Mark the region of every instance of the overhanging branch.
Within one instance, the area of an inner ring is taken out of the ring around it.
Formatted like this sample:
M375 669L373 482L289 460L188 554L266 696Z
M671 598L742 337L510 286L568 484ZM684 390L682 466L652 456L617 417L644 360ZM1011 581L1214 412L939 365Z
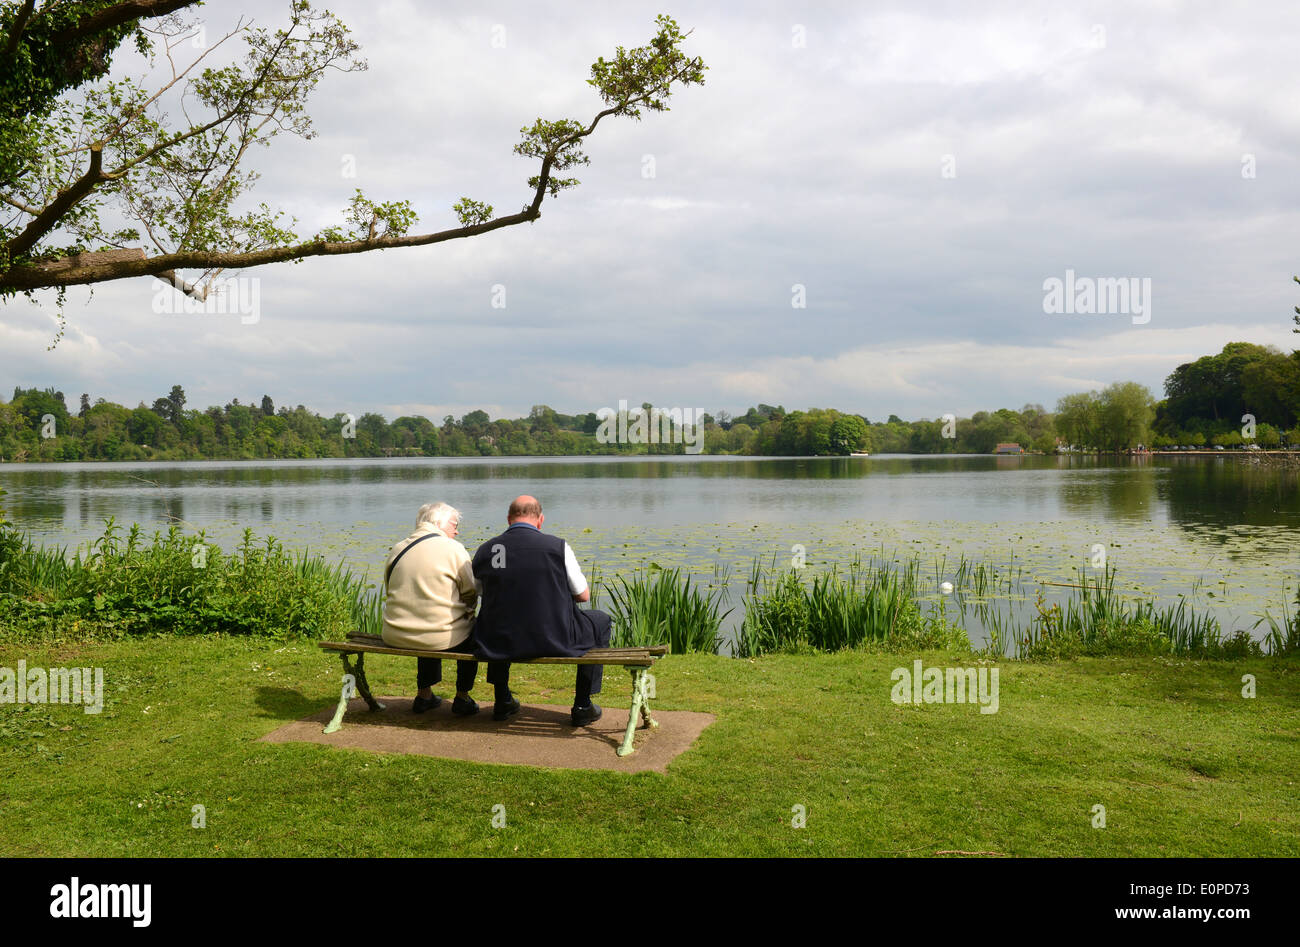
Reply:
M215 271L250 268L318 256L347 255L381 249L422 246L479 235L539 219L546 192L574 186L576 180L552 179L552 170L587 161L579 152L569 152L569 147L592 134L603 118L611 115L634 114L636 105L649 102L651 108L664 108L651 97L667 93L674 81L702 82L692 74L703 66L694 58L666 76L656 77L653 86L633 96L613 100L608 93L604 97L611 106L600 111L586 127L571 122L572 133L549 141L540 118L532 133L544 148L528 149L542 161L532 200L519 213L427 234L376 237L374 219L364 237L353 240L332 240L321 237L291 245L239 251L185 250L146 257L142 249L103 251L54 260L23 261L45 234L55 230L61 218L99 184L125 177L132 168L196 133L194 129L165 141L107 173L102 167L103 140L90 145L91 165L84 175L57 196L5 248L9 260L16 262L0 274L0 296L15 292L89 284L139 276L154 276L195 297L205 291L177 275L182 268ZM176 0L142 0L117 5L95 16L132 9L135 17L158 15L190 4ZM199 129L205 131L229 116L223 116ZM236 105L244 104L250 88Z
M194 5L197 0L125 0L120 3L102 10L83 19L68 30L53 34L50 38L52 45L72 44L93 35L141 18L152 18L166 15L184 7Z
M525 211L469 227L460 227L429 234L335 242L320 240L293 245L246 252L187 251L144 257L143 250L119 251L138 255L133 258L106 258L101 254L89 254L43 263L17 266L0 276L0 290L18 291L95 283L138 276L157 276L185 291L176 281L174 271L178 269L244 269L309 257L345 255L382 249L421 246L479 235L539 218L541 212L531 207Z

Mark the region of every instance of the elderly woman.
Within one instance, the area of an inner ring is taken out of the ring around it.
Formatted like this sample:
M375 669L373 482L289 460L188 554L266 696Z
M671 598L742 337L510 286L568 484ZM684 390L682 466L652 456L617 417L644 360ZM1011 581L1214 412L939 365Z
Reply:
M470 556L457 538L460 512L445 503L429 503L420 508L413 533L393 547L385 567L387 593L384 604L382 639L391 646L417 649L450 650L469 641L466 651L471 650L474 613L478 598ZM431 686L442 681L442 661L430 658L419 658L417 665L417 694L411 709L417 714L438 706L443 701L432 694ZM476 661L458 661L453 713L463 716L475 715L480 707L468 696L478 672Z

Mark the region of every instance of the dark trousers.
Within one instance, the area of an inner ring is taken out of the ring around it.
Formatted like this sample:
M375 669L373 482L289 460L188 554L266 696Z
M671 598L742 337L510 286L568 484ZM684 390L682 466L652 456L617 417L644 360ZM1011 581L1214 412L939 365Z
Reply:
M575 609L577 619L591 632L592 648L604 648L609 646L612 628L612 619L607 613L594 609ZM574 706L585 706L590 703L591 695L599 693L602 687L603 665L578 665L576 672ZM500 700L508 693L510 664L506 662L489 662L487 679L496 689Z
M424 658L417 658L417 688L422 689L442 682L442 659ZM457 662L456 687L457 691L467 693L472 690L477 674L478 662L473 660L461 660ZM462 652L473 652L474 648L473 631L469 637L454 647ZM490 667L488 678L490 683L493 675Z
M417 658L417 688L422 689L442 682L442 659L424 658ZM471 660L457 660L456 686L457 692L469 692L473 687L478 672L478 662ZM489 672L489 679L493 676Z

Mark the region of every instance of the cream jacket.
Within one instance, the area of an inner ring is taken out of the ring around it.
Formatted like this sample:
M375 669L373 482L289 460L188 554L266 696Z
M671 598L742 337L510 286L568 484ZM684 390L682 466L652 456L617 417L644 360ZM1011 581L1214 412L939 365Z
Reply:
M478 595L469 554L461 543L441 534L432 526L425 524L394 547L385 564L385 569L403 549L422 536L434 533L435 537L421 542L402 557L390 576L384 607L382 640L394 647L440 650L451 649L470 636Z

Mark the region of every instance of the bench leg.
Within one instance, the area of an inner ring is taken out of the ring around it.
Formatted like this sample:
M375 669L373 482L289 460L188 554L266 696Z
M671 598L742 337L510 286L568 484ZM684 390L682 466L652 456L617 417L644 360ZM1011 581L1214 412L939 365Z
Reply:
M650 729L657 729L660 725L652 718L650 710L650 699L647 686L649 674L646 667L637 677L637 683L639 683L642 696L640 711L643 724Z
M386 709L385 705L373 697L370 691L364 670L364 653L358 653L356 666L354 672L358 690L372 712Z
M358 653L355 668L350 664L347 653L340 653L345 677L351 677L355 683L356 689L366 701L371 711L382 710L385 706L371 695L364 673L364 653ZM349 686L345 683L341 691L339 702L332 718L322 732L329 734L341 729L343 718L348 706L349 699L352 695Z
M657 728L658 724L650 715L646 690L646 667L628 667L632 680L632 700L627 727L622 745L618 748L617 753L620 757L630 755L634 750L634 737L638 722L643 720L648 727Z

